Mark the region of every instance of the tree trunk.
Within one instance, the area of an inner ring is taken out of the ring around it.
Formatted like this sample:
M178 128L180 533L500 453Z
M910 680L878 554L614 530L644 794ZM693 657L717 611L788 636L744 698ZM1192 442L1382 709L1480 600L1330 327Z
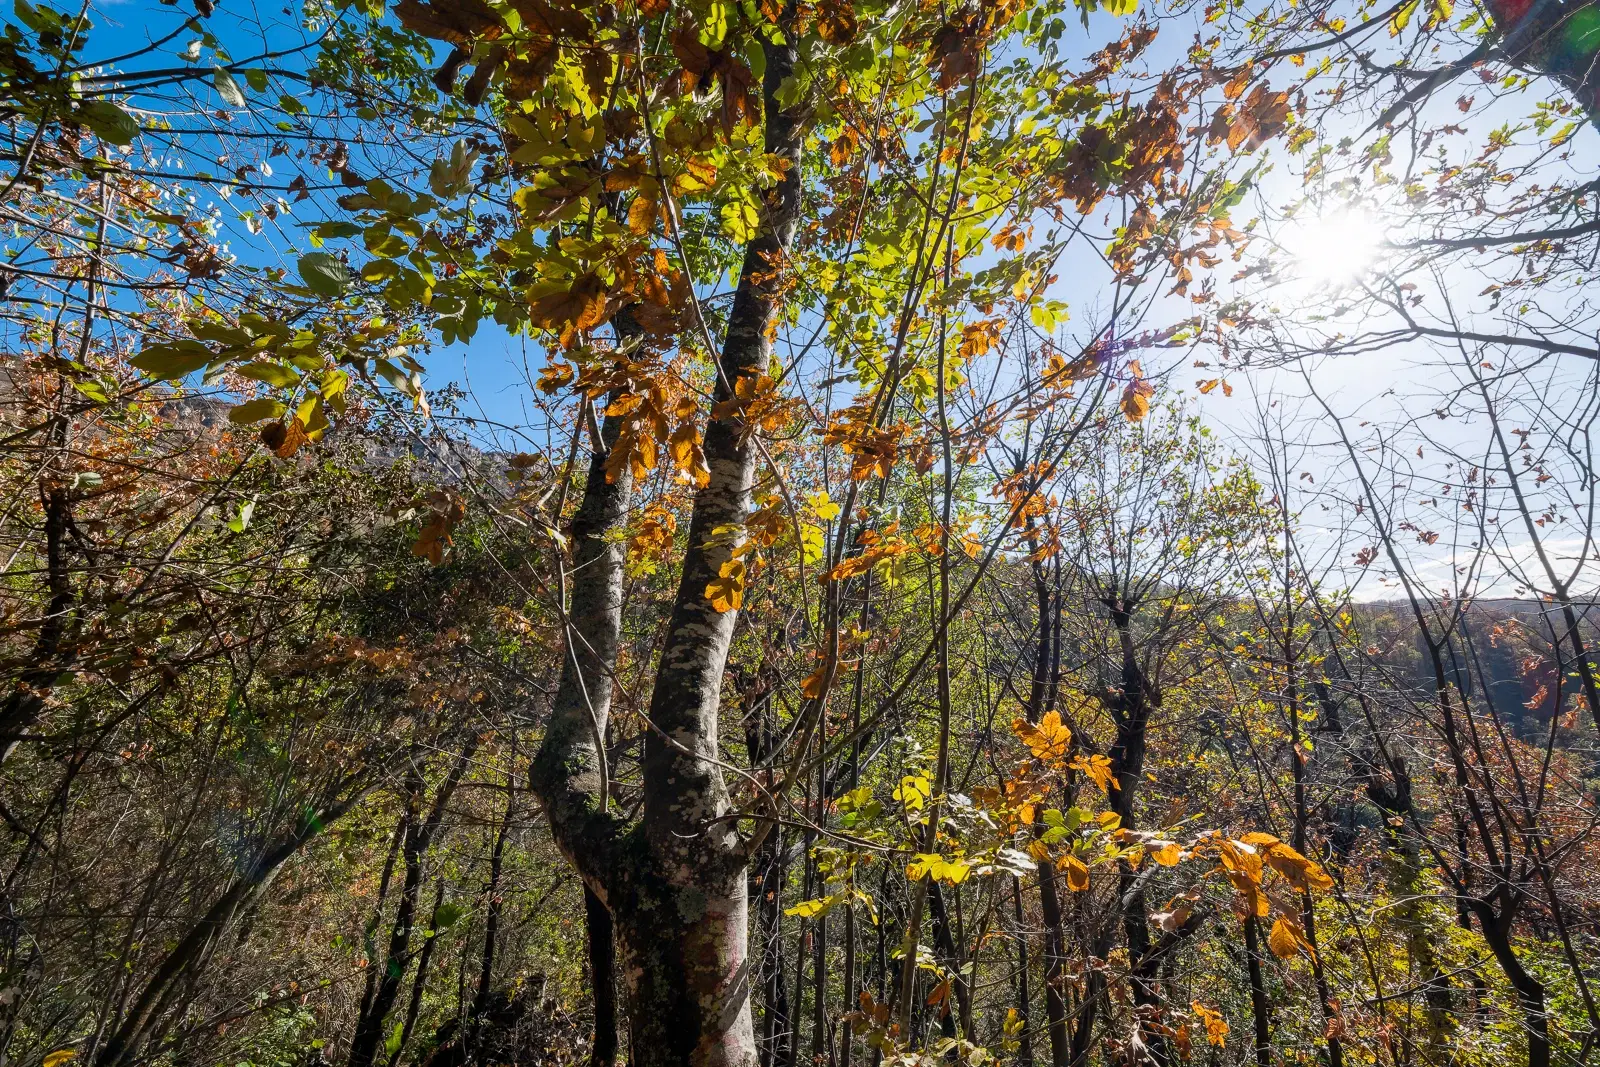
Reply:
M1477 917L1485 941L1512 987L1523 1015L1523 1028L1527 1043L1527 1067L1549 1067L1551 1059L1548 1012L1544 985L1523 967L1510 940L1509 923L1496 914L1488 903L1480 899L1472 901L1472 908Z
M442 876L437 882L435 898L429 921L430 933L418 957L417 966L407 1010L402 1026L398 1043L388 1059L389 1067L395 1067L404 1051L418 1018L426 988L433 949L437 943L437 917L444 900L445 881Z
M1045 930L1043 965L1046 1016L1052 1067L1069 1067L1072 1057L1063 984L1066 940L1063 914L1055 880L1053 862L1046 858L1038 863L1041 916ZM1032 567L1036 604L1036 636L1027 713L1030 722L1037 723L1054 700L1056 689L1054 682L1059 662L1058 613L1052 611L1053 597L1042 562L1035 562ZM1036 835L1044 829L1036 826Z
M503 868L503 855L515 807L516 796L514 787L509 787L506 810L492 850L489 876L486 891L487 896L484 942L478 983L473 1002L472 1015L475 1019L483 1014L488 1008L493 987L493 974L502 905L500 884Z
M1014 924L1017 953L1015 996L1021 1029L1018 1035L1018 1045L1015 1061L1018 1067L1033 1067L1033 1051L1030 1027L1030 992L1028 950L1025 919L1022 901L1022 881L1019 876L1012 879Z
M776 95L797 62L794 45L764 43L765 149L789 164L783 178L764 194L762 229L748 247L731 309L704 446L710 480L696 493L681 581L662 647L651 699L643 765L643 813L639 825L625 829L606 803L602 720L582 678L607 680L595 690L607 690L620 622L620 547L598 538L620 524L622 512L602 478L591 477L584 499L585 527L573 526L578 555L598 563L574 572L569 651L544 741L533 768L532 783L546 805L556 841L612 915L626 987L633 1064L637 1067L755 1067L757 1060L749 997L747 858L735 826L718 760L720 688L737 612L715 609L705 589L733 559L732 547L718 531L741 525L749 511L756 449L738 410L728 406L736 384L766 370L781 268L799 216L801 130L798 115L780 109Z
M1257 1067L1271 1067L1270 1009L1263 979L1258 922L1254 915L1247 915L1244 920L1244 939L1252 1010L1254 1055Z
M425 819L413 818L408 826L402 852L405 874L383 966L371 1004L357 1022L348 1059L349 1067L371 1067L383 1040L383 1026L398 997L403 978L410 964L410 946L423 872L423 859L443 818L447 804L465 772L476 749L477 739L474 734L468 741L435 794L433 803ZM413 803L421 797L413 792Z
M1135 830L1135 803L1146 751L1148 721L1155 699L1140 663L1131 628L1131 605L1117 604L1110 609L1121 652L1122 690L1113 709L1117 735L1108 757L1118 788L1111 790L1110 802L1124 829ZM1123 930L1128 952L1135 1011L1140 1020L1152 1024L1145 1031L1150 1058L1159 1066L1167 1063L1167 1047L1159 1027L1163 1006L1159 988L1159 976L1151 965L1153 957L1147 901L1136 871L1124 860L1119 863L1119 894L1121 901Z
M594 1033L590 1062L592 1067L611 1067L616 1061L618 1050L615 978L615 950L611 917L605 906L593 892L585 886L584 894L590 974L593 991Z

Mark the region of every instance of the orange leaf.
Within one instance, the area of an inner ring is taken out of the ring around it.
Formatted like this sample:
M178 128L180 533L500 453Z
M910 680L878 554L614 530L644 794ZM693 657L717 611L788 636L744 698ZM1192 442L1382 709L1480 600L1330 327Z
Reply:
M719 577L707 584L705 594L717 612L726 612L740 609L745 585L746 570L743 561L735 559L723 564L719 571Z
M1088 867L1074 856L1068 854L1059 865L1065 870L1068 888L1076 893L1087 890L1090 884L1090 873Z

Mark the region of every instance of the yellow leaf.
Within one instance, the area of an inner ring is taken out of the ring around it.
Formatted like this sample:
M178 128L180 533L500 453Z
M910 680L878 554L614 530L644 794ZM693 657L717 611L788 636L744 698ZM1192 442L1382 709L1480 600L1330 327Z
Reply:
M61 1049L52 1052L43 1057L42 1067L59 1067L78 1056L77 1050L71 1049Z
M736 610L741 607L745 583L746 570L743 561L735 559L721 565L719 576L706 586L705 594L717 612L726 612Z
M654 199L641 195L635 198L629 208L627 216L627 224L630 231L637 235L645 235L653 230L659 214L659 203Z
M1313 955L1311 945L1299 925L1284 917L1279 917L1274 923L1269 935L1268 944L1273 953L1282 958L1291 958L1303 949L1309 955Z
M1102 791L1108 794L1113 789L1120 789L1120 784L1116 781L1111 768L1111 763L1108 757L1096 754L1086 757L1081 756L1073 760L1070 766L1085 773Z
M668 443L671 456L678 469L688 474L697 486L704 487L709 481L709 472L703 452L700 433L694 424L687 421L680 424L670 437Z
M815 918L827 912L843 899L841 895L835 894L827 897L803 901L785 910L784 915L799 917L805 919Z
M1182 847L1176 842L1164 842L1150 849L1150 855L1160 866L1176 866L1180 861L1182 853Z
M931 793L931 785L925 776L903 776L900 784L893 793L893 798L904 806L908 812L920 812Z
M1060 866L1065 870L1068 888L1076 893L1087 890L1090 884L1090 873L1088 868L1074 856L1068 855L1061 862Z
M1419 0L1410 0L1391 16L1389 23L1389 32L1391 37L1398 36L1404 31L1419 4Z
M1061 721L1059 713L1052 710L1045 715L1036 726L1020 718L1014 721L1013 728L1021 740L1025 743L1036 758L1050 762L1056 762L1064 758L1071 744L1072 736L1071 731Z
M1226 1036L1231 1029L1219 1011L1209 1007L1198 1001L1193 1001L1192 1006L1193 1010L1199 1015L1205 1025L1208 1044L1219 1047L1226 1047Z
M1302 855L1287 844L1276 841L1264 850L1264 862L1301 892L1326 891L1333 888L1334 882L1317 863Z

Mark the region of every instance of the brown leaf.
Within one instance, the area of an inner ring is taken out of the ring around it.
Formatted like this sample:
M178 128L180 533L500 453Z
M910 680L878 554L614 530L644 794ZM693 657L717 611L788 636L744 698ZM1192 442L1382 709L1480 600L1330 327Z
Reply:
M1119 407L1128 422L1139 422L1148 415L1150 408L1149 398L1154 394L1154 387L1147 381L1136 375L1124 389Z
M855 12L849 0L836 0L819 6L816 27L819 36L828 44L839 46L849 44L858 35L859 27Z
M260 438L265 446L281 459L290 458L309 440L303 423L298 419L292 419L285 423L272 423L263 428L260 434Z
M400 0L395 9L395 14L405 28L427 37L446 41L457 46L468 47L476 37L498 37L506 28L500 17L484 0L444 0L440 3Z
M1289 108L1287 92L1271 93L1265 85L1258 85L1241 106L1228 131L1227 142L1230 150L1255 150L1286 127Z
M607 292L603 281L592 271L577 279L570 289L549 294L534 300L530 307L530 317L535 324L545 329L560 332L564 344L569 345L572 337L576 332L594 328L604 322Z
M627 224L630 232L641 236L651 233L659 216L659 204L655 199L641 195L634 198L627 215Z
M590 19L581 12L540 0L512 0L512 6L522 18L524 31L530 34L555 38L560 37L587 42L594 32L594 26Z

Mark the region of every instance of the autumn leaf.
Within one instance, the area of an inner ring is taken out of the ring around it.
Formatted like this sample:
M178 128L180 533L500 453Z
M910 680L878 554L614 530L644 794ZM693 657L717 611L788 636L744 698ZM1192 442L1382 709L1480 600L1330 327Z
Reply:
M970 360L983 355L999 343L1004 325L1004 320L996 318L974 322L963 327L958 353L962 359Z
M1182 857L1182 846L1176 842L1167 841L1163 842L1152 842L1148 852L1158 865L1169 867L1177 865Z
M855 12L848 0L832 0L820 5L816 25L818 35L828 44L839 46L849 44L858 34L858 24Z
M1090 885L1090 873L1088 867L1075 856L1069 854L1060 861L1059 866L1065 871L1068 888L1076 893L1087 890Z
M1286 127L1289 110L1288 92L1271 92L1266 85L1258 85L1239 107L1228 128L1227 143L1230 150L1255 150Z
M1278 842L1264 849L1263 859L1265 863L1301 892L1327 891L1333 888L1334 882L1318 864L1282 842Z
M1194 1001L1191 1008L1199 1015L1205 1027L1208 1044L1218 1047L1226 1047L1226 1038L1230 1028L1219 1010L1210 1007L1199 1001Z
M1072 760L1071 767L1084 773L1107 795L1113 790L1121 787L1114 775L1110 759L1104 755L1094 754L1087 756L1080 756Z
M452 532L466 513L465 502L457 495L452 492L441 490L429 496L429 521L423 526L411 548L412 555L428 559L435 567L442 564L446 550L452 543Z
M719 576L706 585L705 594L714 609L719 612L738 610L742 604L743 593L745 588L746 569L743 561L735 559L722 564L719 570Z
M263 428L260 433L260 440L276 456L281 459L291 458L309 439L304 424L297 418L284 423L272 423Z
M496 37L504 30L504 23L489 5L481 0L449 0L442 6L411 0L400 0L395 9L396 16L405 28L423 36L445 41L459 47L467 47L477 36Z
M825 914L844 899L843 895L835 894L826 897L803 901L785 910L784 915L806 919L814 919Z
M1062 723L1059 712L1052 710L1042 717L1037 726L1019 718L1013 722L1013 730L1028 747L1036 758L1050 762L1056 762L1064 759L1071 745L1072 737L1071 731Z
M827 681L827 668L819 667L804 679L801 688L802 694L805 698L814 700L822 697Z
M1284 917L1279 917L1275 921L1268 938L1269 947L1275 955L1286 959L1291 958L1303 951L1309 956L1315 957L1314 951L1302 928L1296 922Z
M640 195L635 197L629 208L627 216L627 225L631 233L642 236L648 234L653 230L659 215L659 202L653 198Z
M559 289L535 297L530 303L530 319L536 326L559 333L564 346L570 347L576 332L594 328L605 320L606 294L605 283L595 273L587 273L576 280L570 289Z
M1406 29L1421 0L1409 0L1390 16L1388 25L1390 37L1397 37Z
M548 395L553 395L569 384L574 380L574 370L570 364L563 362L552 362L542 369L538 380L536 384L538 389Z
M1149 398L1154 394L1154 387L1136 372L1124 389L1120 403L1120 410L1129 423L1140 421L1148 415L1150 408Z

